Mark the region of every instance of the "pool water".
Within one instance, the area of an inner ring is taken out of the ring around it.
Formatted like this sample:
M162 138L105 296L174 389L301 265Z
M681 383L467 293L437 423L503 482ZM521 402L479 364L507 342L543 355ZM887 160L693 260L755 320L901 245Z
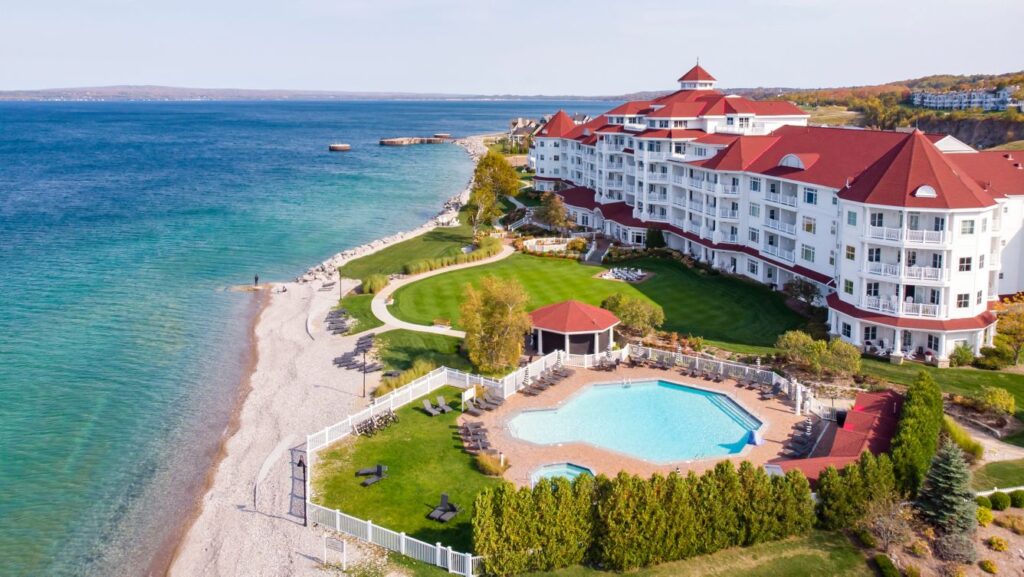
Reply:
M531 484L535 484L542 479L549 478L564 477L570 480L582 475L589 475L593 477L594 473L591 469L570 463L555 463L557 464L546 465L534 471L531 477Z
M631 384L593 385L572 396L558 409L525 411L509 420L510 433L522 440L543 445L582 442L654 463L669 463L736 454L743 450L762 423L726 395L664 381L647 381Z

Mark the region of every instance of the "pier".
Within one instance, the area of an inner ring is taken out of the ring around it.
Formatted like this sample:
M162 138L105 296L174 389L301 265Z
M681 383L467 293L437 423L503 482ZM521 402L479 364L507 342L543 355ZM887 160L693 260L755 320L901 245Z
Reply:
M405 146L421 144L441 144L450 143L454 141L451 135L447 133L437 133L430 137L406 137L384 138L380 139L379 144L382 146Z

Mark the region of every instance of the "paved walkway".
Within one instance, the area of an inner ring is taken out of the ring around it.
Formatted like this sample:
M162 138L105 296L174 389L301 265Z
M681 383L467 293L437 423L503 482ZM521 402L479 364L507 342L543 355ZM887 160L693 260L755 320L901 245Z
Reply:
M402 329L450 336L461 338L465 338L465 332L448 328L415 324L398 319L391 314L386 304L394 292L406 285L434 276L457 270L490 264L506 258L516 252L511 245L504 245L500 253L491 257L474 262L446 267L425 273L392 281L381 291L375 295L371 302L371 310L378 319L385 323L385 327L379 330Z

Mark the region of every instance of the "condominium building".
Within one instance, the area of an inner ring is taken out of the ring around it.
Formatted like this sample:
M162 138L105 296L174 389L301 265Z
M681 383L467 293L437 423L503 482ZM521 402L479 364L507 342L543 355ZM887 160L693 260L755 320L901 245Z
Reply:
M577 124L560 111L537 132L531 154L537 188L559 192L576 222L631 246L643 244L650 229L661 229L668 245L716 268L780 288L795 277L816 283L829 312L829 330L845 340L885 357L911 356L944 365L955 346L963 344L975 351L992 343L996 318L989 308L999 296L1024 290L1024 153L979 152L952 137L932 134L807 126L808 115L789 102L754 101L716 91L714 78L698 65L679 79L680 90L654 100L626 103L587 123Z
M1019 104L1011 97L1018 89L1017 85L989 90L955 91L940 92L920 91L911 93L911 101L914 106L937 109L979 109L987 111L1002 111Z

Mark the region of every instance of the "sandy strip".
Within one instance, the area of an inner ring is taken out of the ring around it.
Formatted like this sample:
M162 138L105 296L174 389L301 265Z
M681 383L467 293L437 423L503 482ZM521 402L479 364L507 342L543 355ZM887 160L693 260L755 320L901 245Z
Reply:
M257 360L249 381L250 388L237 415L237 428L225 442L222 459L216 464L211 484L200 503L200 510L175 551L168 574L176 576L240 576L325 575L318 567L323 532L302 526L302 477L295 463L305 449L305 435L328 426L368 404L362 396L363 376L359 371L336 368L331 360L354 348L357 336L341 337L327 333L322 320L341 295L354 287L354 281L339 279L332 269L345 261L380 250L388 245L435 228L433 221L415 230L335 255L295 282L275 284L254 330ZM459 143L476 159L486 150L480 137L470 137ZM320 292L319 288L326 279L340 282L332 290ZM469 187L445 204L449 211L454 200L465 201ZM376 386L379 373L368 375L368 390ZM252 493L259 480L255 508ZM359 550L350 552L350 559L359 557Z

